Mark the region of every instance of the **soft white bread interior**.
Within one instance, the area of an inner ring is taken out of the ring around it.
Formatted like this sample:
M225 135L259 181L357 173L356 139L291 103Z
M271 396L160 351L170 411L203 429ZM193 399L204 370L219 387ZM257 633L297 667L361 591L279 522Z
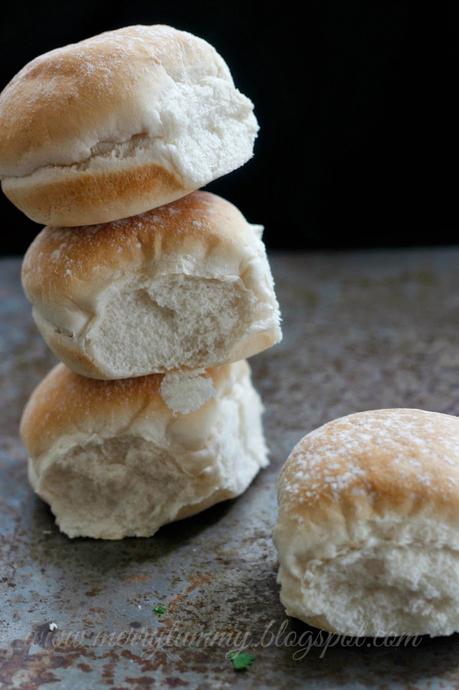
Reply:
M236 89L227 65L211 45L191 34L166 26L128 26L46 53L26 65L6 87L0 96L0 174L3 190L9 199L30 218L43 224L69 226L106 222L140 213L176 199L239 167L251 157L258 127L251 102Z
M288 614L317 627L342 634L357 636L378 636L411 634L448 635L459 630L459 419L449 415L410 409L390 409L358 413L331 422L304 437L292 452L282 471L279 482L279 514L274 536L280 563L278 579L281 586L281 598Z
M25 256L22 275L25 292L34 307L33 314L41 333L58 358L81 375L104 379L125 378L183 368L206 368L245 358L269 347L280 340L279 311L265 249L257 228L250 225L233 205L214 195L204 192L196 192L178 201L142 215L109 224L71 229L46 228L37 236Z
M245 360L218 369L181 375L157 375L121 381L105 382L81 377L60 364L53 369L34 391L24 411L21 423L21 434L29 455L29 476L32 487L50 505L60 529L70 537L84 536L107 539L118 539L129 536L150 536L166 523L192 515L216 503L239 495L246 489L260 468L268 464L261 423L262 405L250 379L250 370Z

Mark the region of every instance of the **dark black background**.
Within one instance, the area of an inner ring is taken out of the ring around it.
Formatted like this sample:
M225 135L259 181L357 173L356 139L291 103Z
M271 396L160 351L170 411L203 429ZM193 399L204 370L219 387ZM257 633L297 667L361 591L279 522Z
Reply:
M99 32L134 23L167 23L194 33L213 43L229 64L239 88L253 99L261 128L253 160L243 168L213 183L209 188L233 201L251 221L266 225L265 239L271 248L311 248L456 242L459 225L458 193L459 133L458 79L459 75L459 12L452 3L429 3L424 10L419 3L383 2L339 2L273 3L129 0L117 4L102 0L71 2L8 3L2 7L0 79L1 88L29 60L40 53ZM2 197L0 201L1 232L3 253L22 253L39 228Z

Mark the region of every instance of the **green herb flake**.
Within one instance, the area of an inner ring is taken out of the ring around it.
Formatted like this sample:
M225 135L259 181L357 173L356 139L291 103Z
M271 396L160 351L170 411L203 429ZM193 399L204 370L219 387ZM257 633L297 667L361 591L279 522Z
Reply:
M162 616L166 611L166 609L164 606L160 605L156 605L153 609L153 612L157 614L158 616Z
M245 652L230 652L229 657L233 666L234 670L239 671L247 669L255 660L255 656L249 653Z

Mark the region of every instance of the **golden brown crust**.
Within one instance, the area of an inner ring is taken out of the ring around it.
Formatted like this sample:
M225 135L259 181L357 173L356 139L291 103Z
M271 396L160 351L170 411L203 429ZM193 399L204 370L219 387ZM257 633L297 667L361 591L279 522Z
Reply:
M22 271L22 279L25 292L33 304L60 302L80 296L89 296L119 272L150 265L164 255L180 252L183 256L196 250L210 254L214 251L233 253L242 258L245 245L254 241L254 233L240 212L231 204L218 196L205 192L197 191L175 202L140 215L106 224L73 228L46 228L37 236L25 255Z
M35 458L48 451L54 442L82 430L87 436L91 434L98 435L106 429L110 429L114 433L118 427L127 428L140 414L145 419L155 420L161 414L167 419L174 417L174 413L168 408L160 394L160 388L164 375L156 374L128 379L105 381L84 377L72 371L63 364L57 364L47 375L34 390L25 406L20 425L20 434L31 458ZM212 378L215 390L221 389L235 377L247 376L251 370L245 360L237 363L207 370L206 375Z
M389 512L403 516L429 510L455 522L459 521L459 418L449 415L413 409L388 409L358 413L332 421L303 438L293 450L282 471L279 481L279 501L282 515L286 518L306 520L318 524L336 521L381 517Z
M113 414L122 414L123 410L128 410L132 416L147 406L153 411L159 407L165 407L159 392L162 376L153 374L149 376L107 382L86 378L75 373L62 364L58 364L48 374L33 392L24 410L20 426L21 436L31 456L36 457L51 445L59 429L65 436L65 430L77 426L84 428L87 423L105 416L109 425Z
M22 178L5 178L2 183L3 191L10 201L35 222L52 226L74 227L88 223L92 224L103 223L141 213L158 206L166 204L190 193L191 189L184 188L180 180L162 167L155 165L137 165L120 170L116 170L92 172L88 170L60 176L58 167L51 179L37 180L34 175Z

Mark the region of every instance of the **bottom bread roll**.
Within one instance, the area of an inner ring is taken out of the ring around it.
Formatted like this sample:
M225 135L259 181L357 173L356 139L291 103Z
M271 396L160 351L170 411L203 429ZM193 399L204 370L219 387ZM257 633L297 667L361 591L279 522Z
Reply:
M420 635L448 635L459 630L459 418L448 415L409 409L393 409L363 412L332 421L303 438L289 456L279 479L279 515L274 534L280 565L278 579L281 586L281 599L288 614L317 627L340 634L357 636Z
M151 536L164 524L192 515L216 503L239 495L246 489L260 468L268 463L261 422L262 404L250 380L250 368L244 360L200 373L155 375L125 380L102 381L81 377L59 363L38 386L27 403L21 422L21 434L29 455L29 479L34 490L50 505L60 529L70 537L84 536L107 539L118 539L129 536Z

